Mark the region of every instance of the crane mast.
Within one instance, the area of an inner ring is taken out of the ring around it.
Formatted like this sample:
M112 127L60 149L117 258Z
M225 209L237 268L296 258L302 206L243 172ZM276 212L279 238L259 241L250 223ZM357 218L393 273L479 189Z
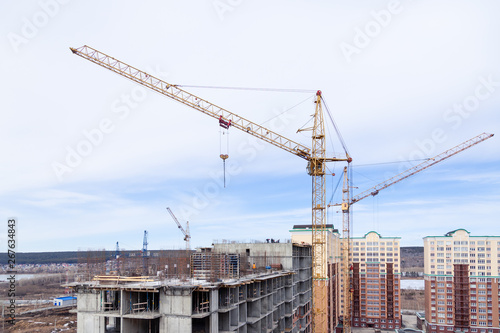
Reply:
M325 165L324 161L326 156L325 139L325 132L321 100L321 91L316 92L316 104L314 121L314 125L312 131L312 143L311 158L308 163L308 172L312 177L312 222L313 264L313 276L314 282L313 293L313 311L316 315L315 322L315 327L317 331L322 332L327 328L328 320L327 314L328 304L328 288L327 255L328 251L327 246L325 208Z
M81 57L116 73L159 93L208 115L222 122L258 138L308 161L308 172L312 177L312 227L313 231L312 240L313 262L313 299L312 324L313 332L321 333L328 331L327 302L327 288L329 278L327 272L326 226L325 215L325 182L324 178L326 162L344 161L351 162L352 160L348 155L344 158L326 157L325 146L325 133L321 101L321 91L317 92L315 101L316 105L314 125L312 129L312 149L287 138L190 93L173 84L171 84L85 45L79 48L69 48L73 53Z
M343 227L341 247L342 245L342 260L341 264L342 270L342 279L344 284L343 293L343 297L344 307L342 325L344 333L351 331L351 281L351 246L350 213L349 204L344 204L350 201L350 190L348 174L348 168L344 167L343 175L344 175L342 195L343 203L341 207L342 215L342 223Z
M488 139L494 136L494 134L483 133L476 136L423 162L362 192L349 199L349 185L347 167L344 170L344 178L341 208L343 217L343 237L342 241L343 261L342 271L343 281L343 333L351 333L351 324L352 312L351 305L352 297L351 272L352 263L350 254L351 250L350 228L350 213L351 205L369 196L376 196L380 191L447 159Z
M148 275L147 259L148 255L149 257L147 248L148 244L148 233L145 229L144 231L143 242L142 254L143 264L143 273L144 275Z

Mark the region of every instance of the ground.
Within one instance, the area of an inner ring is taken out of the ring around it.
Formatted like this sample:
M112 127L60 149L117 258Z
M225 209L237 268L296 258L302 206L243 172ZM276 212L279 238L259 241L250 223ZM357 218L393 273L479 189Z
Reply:
M47 333L63 332L76 333L76 313L72 314L68 313L60 313L53 315L49 313L42 313L32 317L22 316L18 317L18 321L13 326L7 323L5 325L5 332L34 333L34 332Z
M425 305L424 300L425 302L424 290L420 290L402 289L401 292L401 308L404 310L408 310L425 311Z
M66 332L71 333L76 332L76 311L69 308L65 308L43 309L49 307L53 307L53 304L41 304L37 305L23 306L18 303L16 307L16 321L14 326L6 321L0 324L0 332L6 332L33 333L37 332L41 333ZM65 288L61 287L59 276L41 276L27 280L20 280L16 286L16 300L43 300L51 299L62 296L67 296ZM0 295L8 295L7 283L2 283L0 286Z

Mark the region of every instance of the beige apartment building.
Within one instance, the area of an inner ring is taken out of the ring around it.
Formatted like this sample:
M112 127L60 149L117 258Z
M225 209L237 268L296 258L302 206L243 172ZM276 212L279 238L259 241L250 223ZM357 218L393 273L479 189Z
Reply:
M383 237L375 231L370 231L362 237L352 237L352 278L352 327L371 327L384 330L392 330L401 328L400 285L400 237Z
M327 224L326 227L327 254L328 274L328 311L328 332L334 332L338 324L338 319L341 311L340 304L341 287L340 280L340 263L341 259L340 254L341 253L340 246L340 235L337 229L334 229L333 224ZM312 226L310 225L294 225L293 229L290 230L292 241L292 243L305 244L312 244Z
M428 333L455 332L488 333L499 333L499 318L500 308L499 304L500 264L500 236L472 236L464 228L448 232L443 236L430 236L424 237L424 244L425 310L426 328Z

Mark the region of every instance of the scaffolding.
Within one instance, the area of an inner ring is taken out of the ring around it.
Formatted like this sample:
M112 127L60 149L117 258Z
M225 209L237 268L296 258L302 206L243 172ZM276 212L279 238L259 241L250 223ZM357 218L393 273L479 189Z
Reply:
M387 307L387 318L390 319L394 319L394 277L393 264L391 263L387 263L386 266L387 276L386 274L386 279ZM397 318L400 316L396 317Z
M98 275L102 275L106 273L106 252L103 248L102 250L96 250L78 251L78 259L77 280L82 281L91 280L94 276Z
M353 263L353 273L351 281L352 285L352 307L353 311L351 320L355 321L355 317L359 319L360 315L360 277L359 272L360 274L360 268L359 263Z
M240 277L240 254L227 254L207 252L196 252L191 257L191 273L193 278L206 280L214 282L224 279L234 279Z
M455 264L454 267L454 306L455 328L457 330L462 330L470 327L469 300L469 287L468 264Z
M194 315L209 313L210 311L210 294L209 289L205 289L201 288L199 289L198 289L193 292L192 303L192 311Z

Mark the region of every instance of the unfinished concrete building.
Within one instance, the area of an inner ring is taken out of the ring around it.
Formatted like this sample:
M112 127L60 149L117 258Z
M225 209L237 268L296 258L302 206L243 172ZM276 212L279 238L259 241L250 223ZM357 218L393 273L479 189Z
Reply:
M192 256L191 268L193 277L189 280L141 277L97 276L91 281L74 283L70 285L78 296L78 332L159 332L311 332L311 312L312 260L310 246L288 243L228 243L215 244L213 248L202 248Z

